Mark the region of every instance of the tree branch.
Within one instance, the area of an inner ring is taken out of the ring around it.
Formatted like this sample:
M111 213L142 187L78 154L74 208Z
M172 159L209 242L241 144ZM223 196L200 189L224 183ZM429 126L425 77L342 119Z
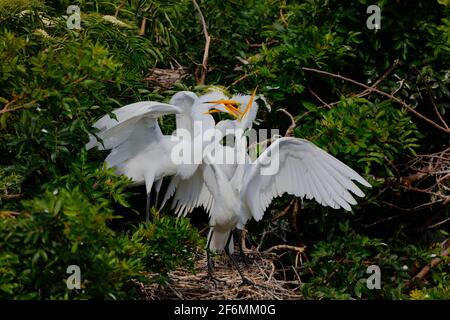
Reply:
M441 252L440 257L435 258L431 261L430 265L428 265L422 268L420 272L413 277L413 281L414 279L418 279L420 280L424 278L433 267L434 267L442 261L442 257L446 256L449 254L449 250L448 248Z
M427 86L426 84L428 95L429 93L430 100L434 110L441 122L447 130L449 127L442 117L433 98L433 96L431 90L427 83Z
M277 110L278 111L280 111L286 114L291 120L291 124L286 131L285 136L286 137L288 137L292 135L292 133L296 126L296 122L293 116L286 110L282 108Z
M312 68L303 67L302 69L306 71L314 72L320 74L326 75L346 81L354 84L364 88L369 92L374 92L380 95L384 96L397 103L401 105L409 111L418 117L427 122L436 128L446 133L446 134L450 134L450 130L446 128L441 126L425 116L418 112L402 100L390 94L380 90L374 87L368 86L355 80L336 74L329 72Z
M282 245L276 245L264 251L265 254L269 253L276 250L290 250L295 251L299 253L303 253L305 249L305 247L299 247L288 245L284 245L284 244Z
M209 50L211 38L208 32L206 22L204 18L203 14L196 0L192 0L194 5L200 16L201 24L202 22L203 31L205 38L205 45L203 58L202 65L202 72L199 84L204 85L206 79L207 69L208 58L209 54Z

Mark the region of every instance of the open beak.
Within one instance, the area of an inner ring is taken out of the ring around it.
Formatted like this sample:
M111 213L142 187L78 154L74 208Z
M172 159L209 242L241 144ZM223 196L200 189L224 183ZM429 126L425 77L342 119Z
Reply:
M225 109L227 110L229 114L238 119L241 117L242 113L237 106L239 103L233 100L232 100L220 99L222 100L209 101L205 103L218 104L223 104ZM216 109L212 109L207 112L205 112L205 114L209 114L221 112L223 111Z
M211 101L206 102L206 103L217 104L223 104L225 109L227 110L229 114L236 118L239 121L248 113L253 103L254 99L256 95L257 87L256 87L253 92L251 97L244 111L243 112L238 108L239 102L232 100L223 99L219 100ZM204 113L206 114L210 114L215 113L222 112L221 110L215 109L214 108Z

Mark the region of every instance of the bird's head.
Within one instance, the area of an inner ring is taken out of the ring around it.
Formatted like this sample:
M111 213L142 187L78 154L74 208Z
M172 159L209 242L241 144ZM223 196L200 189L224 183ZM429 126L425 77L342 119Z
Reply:
M227 113L237 120L240 121L245 118L248 114L253 105L255 96L256 96L256 92L257 88L256 87L251 96L238 96L234 99L219 99L205 102L208 103L213 104L211 109L205 113L209 114L221 112ZM243 104L246 107L242 108Z

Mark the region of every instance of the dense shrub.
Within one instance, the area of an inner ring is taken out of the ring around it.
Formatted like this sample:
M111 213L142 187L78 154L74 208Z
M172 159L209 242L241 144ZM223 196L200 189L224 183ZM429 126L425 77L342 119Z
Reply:
M31 200L23 201L23 208L20 212L10 211L0 211L0 298L38 299L127 298L140 298L138 287L131 280L146 281L145 271L155 271L155 280L164 283L168 280L167 273L181 266L192 266L197 248L201 242L199 235L186 218L162 217L155 216L152 224L142 224L122 234L111 227L113 220L123 218L117 213L118 207L126 209L129 192L123 192L129 181L123 177L116 177L111 170L95 169L84 163L72 166L71 174L60 178L47 186L47 190L38 197ZM81 271L81 290L67 290L66 279L70 276L66 272L69 265L78 265ZM117 202L116 212L112 209Z
M266 222L249 225L251 242L267 246L283 242L307 246L306 253L310 260L299 269L304 284L302 291L306 298L384 298L407 299L449 298L447 257L424 279L408 282L446 243L449 212L448 202L435 200L448 196L448 179L441 182L439 189L418 193L409 189L402 181L416 173L409 165L417 154L428 154L448 148L448 134L413 114L394 101L341 79L306 71L304 67L320 69L345 76L398 97L421 114L441 125L449 109L450 7L446 0L421 0L413 3L381 1L382 30L366 29L366 8L372 2L364 0L349 2L336 1L205 1L197 0L203 12L211 39L206 85L222 85L231 92L251 92L256 86L272 108L260 108L259 127L287 129L290 123L277 109L285 107L296 119L295 136L309 139L363 174L374 186L352 212L328 210L309 200L276 219L291 199L287 196L277 199L269 209ZM168 101L169 96L179 90L203 91L206 86L195 86L201 71L204 46L202 26L191 1L132 1L0 0L0 298L107 298L140 297L133 280L167 283L169 272L181 265L193 269L197 250L203 242L189 220L172 218L170 210L154 214L154 223L141 225L143 197L130 191L128 181L103 168L104 153L97 152L86 153L83 148L95 120L119 106L139 100ZM153 68L184 68L186 76L166 92L143 81ZM380 265L384 284L381 290L371 291L364 286L365 270L370 263ZM71 263L81 266L83 286L81 290L68 291L65 284L66 269ZM81 9L81 30L68 30L66 26L66 8L77 3ZM173 116L160 121L163 131L169 133L174 126ZM430 177L419 189L434 186ZM208 221L206 216L195 221L203 227ZM146 270L157 275L151 279L145 277Z

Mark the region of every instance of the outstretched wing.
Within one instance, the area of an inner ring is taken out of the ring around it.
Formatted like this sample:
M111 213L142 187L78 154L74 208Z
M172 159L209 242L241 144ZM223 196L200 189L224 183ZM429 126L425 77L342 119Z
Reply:
M178 114L183 113L183 108L173 105L150 101L143 101L127 105L113 111L116 120L107 114L92 125L100 130L97 135L103 142L99 142L97 138L93 136L90 137L90 140L86 146L88 150L96 146L100 149L113 149L125 142L135 131L145 130L145 127L153 129L160 126L156 123L158 117L169 114Z
M352 180L356 181L367 187L372 187L369 183L351 168L307 140L289 137L278 139L264 151L254 164L250 165L243 180L241 199L243 203L250 211L255 220L260 220L263 216L272 199L285 193L316 200L320 204L337 209L341 207L349 211L356 201L350 192L360 197L365 195ZM269 163L273 165L272 161L279 161L278 171L272 173L266 168ZM265 167L266 171L264 176L262 173Z
M166 191L166 194L161 207L163 207L166 201L173 195L174 195L171 208L174 209L175 213L180 216L185 216L189 213L191 213L194 208L202 206L209 212L213 203L213 197L204 183L203 172L206 168L202 165L200 165L191 177L183 180L178 176L173 177Z
M214 198L206 183L206 180L213 181L216 177L211 164L201 163L193 175L187 179L182 179L176 175L171 181L166 191L162 206L163 207L166 201L173 195L172 208L176 214L185 216L197 207L203 206L209 214L214 204ZM223 147L219 145L213 152L212 160L215 164L216 168L222 172L226 181L230 181L236 172L238 166L234 163L226 164L225 160L230 159L234 156L235 148Z

